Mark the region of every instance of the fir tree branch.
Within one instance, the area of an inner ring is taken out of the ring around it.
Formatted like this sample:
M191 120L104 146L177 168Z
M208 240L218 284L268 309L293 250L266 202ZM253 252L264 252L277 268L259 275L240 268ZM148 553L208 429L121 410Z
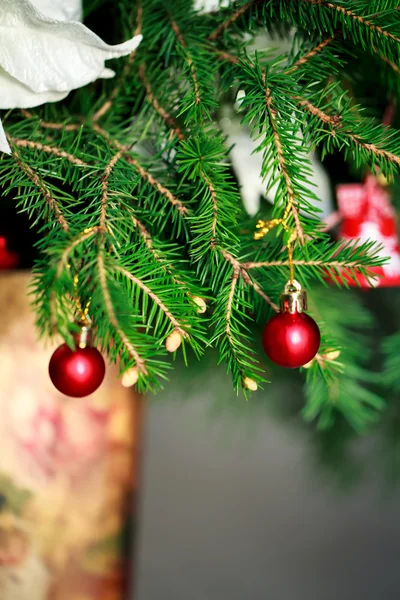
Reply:
M290 68L285 71L286 74L289 74L293 72L313 58L327 46L337 39L338 33L328 37L306 53L306 54L296 61Z
M107 277L103 254L104 250L102 248L98 255L98 266L99 280L110 324L115 330L130 355L134 360L137 367L140 373L147 376L147 370L145 362L141 357L120 326L113 305L107 283Z
M251 0L245 4L240 7L225 21L218 26L208 37L209 41L214 41L227 29L233 24L237 21L237 19L247 12L253 5L261 3L264 0Z
M103 117L112 107L122 88L122 87L130 72L135 59L137 50L134 50L129 56L127 61L115 87L112 91L109 98L104 103L96 112L93 116L92 121L95 123ZM138 3L136 21L137 26L134 32L134 36L141 35L143 24L143 6Z
M101 205L100 222L100 226L101 230L106 230L106 220L107 206L109 191L109 179L111 175L113 169L123 154L122 151L118 151L112 158L106 168L102 177L102 194Z
M161 117L168 127L170 127L175 134L179 140L185 139L185 135L179 126L175 118L171 115L161 106L154 93L151 85L149 81L146 76L145 66L143 62L139 68L139 75L142 82L145 88L146 92L147 98L150 103Z
M122 273L122 275L128 279L137 286L158 306L168 319L171 323L176 331L180 333L184 338L189 339L189 334L185 330L178 320L171 312L157 295L140 279L136 277L128 271L122 267L116 265L115 270L116 270Z
M263 292L261 288L257 283L252 280L247 271L245 264L240 263L240 261L232 256L230 253L222 248L219 248L224 259L232 265L234 272L238 272L242 276L245 283L253 287L257 294L261 296L265 301L274 311L278 312L279 310L278 306Z
M320 266L327 269L332 268L354 269L363 268L365 267L365 265L356 260L352 261L342 260L333 261L319 260L298 260L294 259L291 263L295 266L306 266L313 267ZM241 263L242 267L247 270L257 269L267 267L285 267L290 265L289 260L283 260L281 261L274 261L252 262Z
M21 156L14 149L13 156L14 159L33 184L38 187L42 194L52 213L53 213L62 229L66 232L69 230L69 225L59 205L56 200L52 195L46 185L38 174L22 160Z
M24 148L35 149L67 160L72 164L79 166L88 166L88 164L77 157L59 148L43 144L39 142L17 138L11 136L7 136L8 140L13 144L18 147Z
M304 108L320 120L325 124L330 124L334 128L339 129L350 139L356 144L369 152L390 162L400 166L400 157L391 152L379 147L373 143L364 142L361 138L345 128L340 115L329 115L314 105L308 100L297 96L292 97L297 101L298 105ZM335 134L335 129L330 133Z
M116 139L111 137L108 132L101 127L97 123L93 123L92 126L94 131L96 132L106 139L110 145L121 151L126 161L134 167L140 175L142 179L146 181L170 202L178 211L182 216L186 216L189 212L187 207L165 186L146 170L144 168L130 153L130 147L121 143Z
M226 315L225 320L226 324L225 328L225 332L230 344L234 356L236 353L232 338L231 325L232 307L233 305L235 292L238 281L240 274L240 270L238 267L234 267L233 272L231 286L226 307Z
M400 67L388 58L387 57L376 52L380 57L382 61L383 61L390 66L393 71L397 74L400 75Z
M190 54L188 49L187 44L181 32L177 23L171 15L170 17L172 28L174 32L179 43L184 51L186 58L187 63L189 67L194 87L195 97L195 102L198 106L201 102L200 89L196 69L192 58Z
M271 92L267 84L265 68L262 71L262 80L265 91L265 98L271 125L280 167L280 170L285 182L287 193L287 200L286 207L289 208L294 220L297 240L298 239L303 245L305 240L303 228L301 224L292 183L287 170L285 157L277 125L278 116L275 108L274 107Z
M51 122L40 120L40 127L55 130L63 130L68 132L80 130L81 124L75 123L70 124ZM27 118L31 119L35 117L35 115L29 111L25 109L21 109L21 114Z
M304 2L310 4L322 6L339 13L357 22L365 27L365 28L375 32L395 42L400 43L400 38L393 34L387 31L381 27L375 24L370 20L360 15L349 9L338 4L335 4L331 2L327 2L326 0L297 0L300 2Z

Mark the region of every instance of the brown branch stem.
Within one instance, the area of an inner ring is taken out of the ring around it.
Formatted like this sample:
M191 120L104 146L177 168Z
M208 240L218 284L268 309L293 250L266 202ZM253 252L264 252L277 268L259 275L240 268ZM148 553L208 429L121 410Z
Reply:
M134 167L145 181L146 181L170 202L178 211L183 217L189 213L188 208L165 186L160 182L139 163L138 160L131 155L130 147L123 144L114 138L113 138L101 127L95 123L92 126L93 130L105 138L110 145L121 151L126 161Z
M179 140L184 140L185 136L183 132L180 128L175 118L171 115L161 106L159 102L155 96L150 83L146 75L145 66L142 62L139 69L139 76L145 88L146 92L146 97L150 103L161 117L168 127L170 127L175 134Z
M128 279L142 290L159 307L174 327L183 337L187 339L189 335L183 328L182 326L163 302L143 281L136 277L128 271L122 267L117 267L115 268L125 276Z
M36 187L38 187L50 209L53 213L62 229L66 232L69 230L69 225L58 203L49 190L39 175L30 167L25 163L17 152L14 152L13 157L21 169Z
M144 359L142 359L135 347L129 340L127 336L121 327L114 309L110 293L108 288L106 271L104 261L103 250L101 250L98 255L98 264L99 278L108 316L110 323L117 333L132 358L133 358L138 369L143 375L147 375L147 370Z
M100 228L105 231L106 225L106 219L107 207L109 192L109 179L111 175L113 169L122 155L122 151L118 151L112 158L108 164L106 168L102 177L102 197L101 201L100 224Z
M194 87L195 97L195 101L196 105L199 105L201 101L200 92L200 88L197 75L196 69L192 58L190 54L188 49L187 44L180 30L178 25L171 15L170 17L172 28L180 45L181 45L185 52L186 56L186 60L189 67Z
M79 166L88 166L88 164L75 156L59 148L40 143L35 141L17 138L11 136L7 136L8 140L17 147L24 148L34 149L45 152L60 158L68 160L72 164Z

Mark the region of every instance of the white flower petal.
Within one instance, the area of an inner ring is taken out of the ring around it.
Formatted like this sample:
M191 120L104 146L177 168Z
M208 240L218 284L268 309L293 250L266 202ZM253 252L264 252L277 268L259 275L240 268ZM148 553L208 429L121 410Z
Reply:
M1 0L0 13L0 65L11 75L36 92L41 93L48 91L66 92L85 85L95 80L103 73L105 60L126 55L136 49L143 36L137 36L121 45L111 46L102 41L97 35L80 23L53 20L39 13L28 0Z
M260 202L260 197L265 197L273 204L278 184L271 187L266 195L269 181L263 181L260 175L262 167L262 154L254 151L258 145L251 137L249 133L243 127L241 133L229 134L229 127L225 125L224 130L228 137L229 145L234 144L231 153L231 157L235 172L240 185L244 205L249 215L253 215L259 210ZM312 173L309 181L304 185L317 196L320 200L312 203L322 211L319 215L319 219L324 219L334 211L332 191L328 175L316 156L314 152L309 155L312 167Z
M10 75L0 67L0 87L1 91L0 98L0 109L28 108L32 108L48 102L56 102L65 98L69 92L62 92L48 91L40 93L34 92L28 87L21 83Z
M31 0L31 3L43 14L51 18L59 20L78 21L82 21L82 0Z
M230 3L229 0L195 0L194 7L197 11L205 13L209 12L213 12L218 10L223 7L228 7Z
M11 149L10 147L7 139L5 133L1 120L0 121L0 152L4 152L8 154L11 154Z

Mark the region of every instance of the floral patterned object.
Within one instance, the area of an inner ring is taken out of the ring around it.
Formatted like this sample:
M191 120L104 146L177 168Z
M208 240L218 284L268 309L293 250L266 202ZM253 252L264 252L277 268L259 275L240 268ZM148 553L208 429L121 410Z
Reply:
M97 393L85 399L67 399L55 391L48 378L47 369L52 348L42 349L36 342L32 316L29 311L26 290L28 275L14 274L1 277L0 316L0 462L0 600L120 600L124 597L129 564L125 540L131 513L134 492L140 416L140 401L120 386L113 373Z

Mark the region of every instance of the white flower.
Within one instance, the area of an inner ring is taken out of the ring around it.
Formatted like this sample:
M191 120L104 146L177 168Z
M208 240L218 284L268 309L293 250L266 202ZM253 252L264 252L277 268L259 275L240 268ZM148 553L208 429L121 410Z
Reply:
M82 0L31 0L31 3L43 14L54 19L72 21L82 21Z
M136 49L143 38L139 35L124 43L114 46L108 45L81 23L64 19L79 17L81 13L79 0L34 0L34 4L29 0L0 0L0 109L27 108L61 100L67 96L69 92L101 78L113 77L115 73L105 67L105 60L126 56ZM10 148L0 122L0 151L10 152ZM39 7L47 13L40 12Z
M228 7L230 3L229 0L195 0L194 7L197 11L205 13L209 12L213 12L218 10L222 8Z

